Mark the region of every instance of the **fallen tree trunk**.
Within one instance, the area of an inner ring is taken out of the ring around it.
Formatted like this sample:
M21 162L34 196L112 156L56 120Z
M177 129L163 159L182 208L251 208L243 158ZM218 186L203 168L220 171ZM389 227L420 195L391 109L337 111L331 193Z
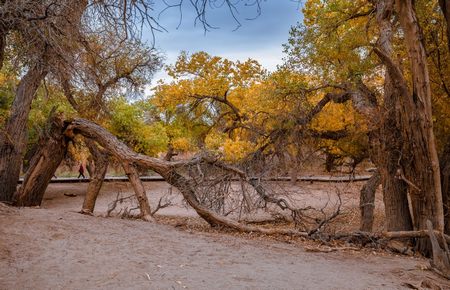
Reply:
M94 123L84 119L74 119L67 128L65 133L68 137L76 134L80 134L95 141L119 160L150 169L161 175L167 182L177 188L181 193L189 205L193 207L201 218L208 222L211 226L231 228L243 232L257 232L265 234L285 234L299 236L308 236L308 233L294 230L278 230L266 229L242 224L219 214L211 210L199 202L194 188L192 186L190 180L176 171L176 169L188 164L193 161L179 162L171 162L162 160L137 153L121 142L113 135L105 129Z
M419 230L417 231L408 231L388 232L384 232L382 235L383 237L391 239L395 239L414 238L422 238L429 237L429 233L428 230ZM441 234L443 233L436 230L432 231L438 236L442 235L447 243L450 244L450 237L449 235Z
M372 241L383 240L395 240L399 239L400 240L416 238L429 238L429 230L420 230L418 231L403 231L385 232L379 233L358 231L354 232L337 234L331 238L338 240L352 238L350 237L359 238L365 238ZM443 234L437 230L433 230L433 232L443 243L444 241L448 244L450 244L450 236Z
M201 160L207 163L213 163L221 168L229 170L249 181L244 172L238 169L205 157L195 158L193 160L172 162L162 160L137 153L133 151L105 129L95 123L82 119L77 119L72 121L65 131L66 135L80 134L95 141L118 159L135 165L151 169L159 174L170 184L177 188L181 193L189 205L193 207L197 214L212 226L219 227L227 227L242 232L253 232L271 235L274 234L282 234L306 237L311 236L308 232L286 229L269 229L243 224L214 212L199 202L194 188L190 179L177 172L177 169L185 166L199 163ZM381 234L358 232L357 235L363 234L375 238L399 239L410 238L419 238L428 237L428 233L425 229L418 231L410 231L386 232ZM434 231L440 236L444 237L447 243L450 243L450 236L446 235L442 235L440 231ZM282 200L276 199L277 203L282 207L287 208L290 204L283 204ZM255 185L257 191L261 191L260 185Z

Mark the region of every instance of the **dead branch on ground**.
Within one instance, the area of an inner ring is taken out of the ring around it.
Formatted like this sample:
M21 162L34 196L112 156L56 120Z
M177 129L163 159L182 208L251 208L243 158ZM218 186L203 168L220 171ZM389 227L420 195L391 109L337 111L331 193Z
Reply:
M139 217L138 215L131 213L139 208L138 204L137 206L137 201L134 195L131 195L123 197L121 191L119 191L116 196L116 197L108 206L106 217L114 216L111 214L116 210L118 205L125 205L120 208L118 212L113 215L116 216L123 218L135 218Z
M170 190L167 192L162 196L161 196L155 209L152 211L151 215L153 216L160 210L169 207L173 205L173 199L174 197L171 190Z
M306 231L297 228L285 230L268 229L247 225L239 222L232 218L237 209L242 211L244 204L249 210L263 208L268 204L275 204L282 210L288 210L298 216L303 213L306 209L298 208L286 198L274 196L274 192L268 193L267 186L256 179L250 177L246 172L239 168L222 162L216 157L205 154L186 161L171 162L136 153L106 130L95 123L82 119L76 119L71 122L66 131L67 135L80 134L95 141L117 159L124 163L150 169L158 173L170 184L177 188L191 207L206 221L212 226L227 227L243 232L259 232L265 234L288 234L296 236L307 236L311 233L315 233L339 213L340 206L337 211L328 218L323 209L319 210L325 218L311 217L317 221L318 228L310 228ZM248 185L237 189L234 183L236 179ZM242 200L241 189L246 188L246 200Z
M185 161L170 162L135 153L105 129L89 121L81 119L76 119L67 127L66 134L80 134L97 142L119 160L138 166L151 169L158 173L170 184L179 190L188 204L206 221L212 226L229 228L242 232L255 232L269 235L280 234L293 236L310 237L318 232L328 223L339 215L342 202L340 195L334 211L327 213L324 208L317 210L323 216L308 216L304 213L312 208L296 206L296 201L286 193L281 194L270 188L269 182L264 182L264 178L250 178L253 173L222 162L217 157L206 155L200 155L192 159ZM280 212L286 211L300 216L306 220L315 220L317 226L310 228L277 229L260 227L238 222L234 219L244 210L265 210L270 206L277 207ZM390 232L379 234L359 232L339 236L341 239L350 237L365 238L376 242L381 240L415 238L428 236L427 231L411 231L409 232ZM118 197L111 207L110 214L122 198ZM442 237L449 243L450 237L437 232L437 237ZM243 198L242 192L246 192L246 199ZM336 234L333 239L340 238Z

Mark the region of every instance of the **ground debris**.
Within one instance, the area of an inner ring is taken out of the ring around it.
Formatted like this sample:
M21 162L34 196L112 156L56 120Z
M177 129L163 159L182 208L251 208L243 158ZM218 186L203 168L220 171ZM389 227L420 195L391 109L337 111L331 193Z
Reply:
M338 251L347 251L345 250L360 251L361 249L362 248L354 247L319 247L321 246L316 247L312 247L306 246L305 249L305 251L310 252L319 252L326 253Z
M184 288L193 289L292 289L297 284L309 289L346 289L350 286L354 289L390 289L405 288L401 284L406 281L421 288L421 281L429 278L443 289L449 289L449 283L425 268L417 268L417 264L426 265L427 261L420 257L411 258L393 254L382 247L367 247L381 241L370 236L353 239L368 242L364 248L361 242L354 244L345 239L339 240L331 237L344 232L351 233L358 227L353 215L344 215L324 231L319 232L316 236L323 235L323 240L307 237L294 237L286 235L266 235L258 233L242 233L224 228L211 227L203 220L177 208L164 210L156 214L157 224L117 218L90 218L77 214L85 189L73 184L70 190L77 193L77 197L67 198L60 193L69 185L52 185L53 191L47 192L54 200L46 200L40 210L26 208L18 209L20 215L9 216L0 227L0 248L11 249L11 254L0 260L0 277L15 277L14 281L10 279L0 279L0 289L22 289L32 284L37 288L55 288L65 280L70 279L70 287L75 289L116 288L134 285L141 289L180 289ZM97 206L104 211L111 200L116 197L117 185L105 184L105 193L101 195ZM293 226L281 221L260 226L288 228ZM308 253L304 247L324 249L330 254ZM61 263L67 256L74 257L75 263ZM309 273L308 279L291 273ZM163 189L165 185L151 184L151 190L158 186ZM98 276L105 277L99 286ZM65 272L71 277L57 276ZM30 219L34 221L33 226L29 226ZM243 274L233 278L234 273ZM119 273L112 278L110 273Z
M1 202L0 203L0 215L6 215L4 216L11 215L15 215L19 214L19 213L18 209Z
M416 284L411 282L404 282L402 285L410 289L415 289L419 290L423 289L442 290L444 289L438 283L433 281L430 279L425 279L421 281L422 282Z
M400 241L396 240L391 240L386 244L387 249L391 250L394 252L410 256L414 255L414 253L411 247L405 242Z

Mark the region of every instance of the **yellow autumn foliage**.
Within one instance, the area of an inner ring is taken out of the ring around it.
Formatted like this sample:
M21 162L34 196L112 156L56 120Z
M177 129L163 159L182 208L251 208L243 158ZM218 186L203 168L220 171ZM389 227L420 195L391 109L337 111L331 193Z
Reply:
M172 140L172 145L175 150L183 152L188 152L193 150L194 148L194 146L189 138L185 137L179 137Z
M255 149L255 144L251 142L246 140L241 140L239 137L234 140L228 138L224 141L223 146L223 151L224 159L227 161L235 162L240 160L247 156L250 153Z
M212 131L206 136L205 141L206 148L211 151L219 151L223 145L226 139L226 134L215 131Z

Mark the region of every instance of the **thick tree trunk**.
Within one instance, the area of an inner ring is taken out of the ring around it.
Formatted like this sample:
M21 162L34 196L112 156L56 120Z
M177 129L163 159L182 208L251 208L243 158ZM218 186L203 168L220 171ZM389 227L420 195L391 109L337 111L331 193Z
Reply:
M104 180L107 170L109 162L109 154L105 150L101 148L92 140L86 139L85 142L91 154L91 163L88 168L90 180L85 197L82 207L81 213L88 214L92 214L94 211L96 201Z
M399 101L401 95L394 85L390 72L388 69L385 74L384 95L384 102L381 109L381 123L378 130L377 141L378 149L376 162L380 172L383 188L383 197L385 208L385 227L387 231L408 231L412 229L412 221L408 203L407 188L405 182L396 178L397 166L398 161L401 157L402 140L399 125L397 122L397 113L396 106ZM392 41L393 29L392 18L394 6L394 0L379 0L376 5L376 19L380 30L380 34L377 43L380 50L386 55L392 57Z
M135 192L139 205L141 213L143 219L147 221L152 221L154 220L151 214L151 210L145 189L141 180L140 181L139 173L136 167L130 162L124 161L122 164L124 170Z
M433 129L431 101L431 93L425 48L422 42L422 37L412 0L396 0L396 8L399 20L404 33L405 44L407 48L411 66L411 72L413 89L410 94L407 83L399 66L393 62L389 56L382 52L376 52L386 64L393 82L401 94L398 106L398 122L400 126L403 143L396 176L408 184L413 220L413 226L415 230L426 230L426 222L429 218L438 231L444 231L444 225L442 196L439 165ZM431 246L428 239L418 239L417 249L424 254L431 254Z
M396 177L398 166L398 162L402 156L401 152L403 140L397 122L397 110L393 109L399 101L398 91L393 88L390 76L387 74L385 78L385 89L383 109L384 113L380 130L380 149L379 168L382 179L383 191L383 199L385 207L385 227L387 231L408 231L412 230L412 219L408 201L408 186L404 181Z
M377 189L381 182L381 176L378 170L373 175L362 188L360 194L360 201L361 221L360 230L364 232L371 232L373 227L374 218L375 200L375 193Z
M411 142L404 142L406 151L402 161L405 179L417 186L412 192L411 196L414 218L414 224L417 229L426 229L426 221L429 217L437 230L442 231L444 227L441 185L439 163L433 129L430 82L425 49L422 41L422 37L412 0L397 0L396 5L399 15L399 20L405 34L405 42L411 63L411 68L413 89L412 94L401 99L401 119L404 139Z
M22 161L22 157L26 147L27 135L27 123L32 101L41 82L44 78L46 74L46 70L39 65L32 66L21 80L18 86L13 104L11 108L11 113L6 123L4 130L0 132L0 201L11 203L18 183Z
M29 168L25 175L23 184L19 188L14 198L16 206L39 206L41 203L46 189L57 168L65 156L67 148L67 141L63 133L65 129L64 122L59 116L51 116L46 131L45 135L40 138L39 143L39 148L31 160Z

